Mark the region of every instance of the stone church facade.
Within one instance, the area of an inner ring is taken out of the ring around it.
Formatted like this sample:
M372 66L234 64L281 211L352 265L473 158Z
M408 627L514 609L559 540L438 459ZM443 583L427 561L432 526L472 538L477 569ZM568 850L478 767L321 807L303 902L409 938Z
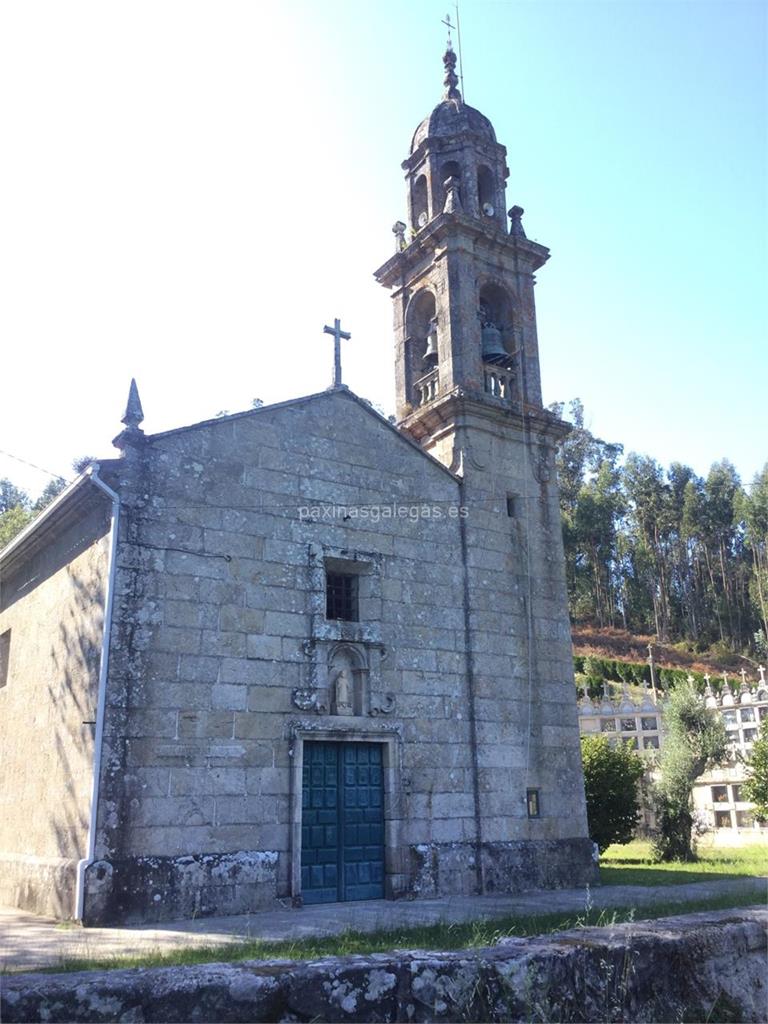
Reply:
M0 831L0 901L95 924L249 912L276 904L461 894L583 884L596 876L585 811L554 454L566 427L541 406L533 277L549 251L525 237L518 206L505 216L506 159L489 120L461 100L449 49L443 100L416 130L406 164L410 223L395 225L396 252L375 274L393 297L397 407L395 427L341 384L318 394L150 436L143 434L139 395L132 385L117 459L94 464L0 555L0 726L3 744Z

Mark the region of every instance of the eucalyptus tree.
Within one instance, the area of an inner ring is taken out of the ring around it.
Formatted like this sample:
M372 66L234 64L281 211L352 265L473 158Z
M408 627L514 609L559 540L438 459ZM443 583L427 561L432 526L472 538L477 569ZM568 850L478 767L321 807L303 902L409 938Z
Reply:
M756 476L748 493L742 492L740 510L745 526L745 546L749 550L752 563L752 569L749 590L760 624L758 628L762 635L764 645L768 639L768 462Z

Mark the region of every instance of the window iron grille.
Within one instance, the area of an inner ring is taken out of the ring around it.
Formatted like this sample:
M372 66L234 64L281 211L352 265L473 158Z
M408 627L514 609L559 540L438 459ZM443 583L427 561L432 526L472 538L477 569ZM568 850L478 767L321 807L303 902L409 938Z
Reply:
M355 622L359 621L358 596L358 579L357 575L327 572L326 577L326 618L329 619Z

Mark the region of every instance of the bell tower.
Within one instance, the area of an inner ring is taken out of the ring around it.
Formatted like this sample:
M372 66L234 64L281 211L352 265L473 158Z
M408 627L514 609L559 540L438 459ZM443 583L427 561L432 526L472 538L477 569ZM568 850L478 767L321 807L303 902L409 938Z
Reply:
M507 155L487 117L463 102L455 72L456 56L448 43L442 100L416 128L404 168L408 195L408 222L395 224L395 254L375 272L376 279L392 293L394 315L397 415L398 427L456 474L459 482L466 607L467 713L474 733L474 777L481 890L512 884L504 866L519 857L532 868L526 884L575 884L591 880L594 870L587 832L558 493L554 462L555 447L569 428L542 406L534 291L535 274L549 258L549 249L526 238L519 205L506 210Z
M396 254L376 272L377 281L392 290L395 317L397 418L402 428L428 447L423 424L432 403L457 394L497 409L542 409L534 294L534 273L548 260L549 249L526 238L522 223L523 208L515 206L506 214L505 188L508 172L505 147L498 143L492 124L481 112L463 103L455 70L456 56L450 45L443 57L445 71L443 99L417 127L403 167L407 184L409 224L395 224Z

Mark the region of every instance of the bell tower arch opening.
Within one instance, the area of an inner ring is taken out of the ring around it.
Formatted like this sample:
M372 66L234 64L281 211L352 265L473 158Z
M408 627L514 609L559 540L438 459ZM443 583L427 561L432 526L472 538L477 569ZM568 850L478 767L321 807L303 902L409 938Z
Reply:
M482 165L478 168L477 175L477 187L479 207L482 215L490 218L494 217L497 211L497 201L495 176L488 166Z
M429 217L428 188L426 175L422 173L413 181L411 192L411 226L415 233L427 224Z
M481 285L478 298L478 315L483 362L512 368L515 356L514 343L514 315L512 298L507 290L495 283L489 282Z
M440 164L438 180L438 184L435 190L435 210L444 211L447 194L446 184L450 179L454 179L456 184L459 195L461 201L463 170L459 161L452 159L444 161Z
M519 380L517 376L517 353L515 349L514 314L512 298L507 290L494 282L487 282L479 288L478 317L480 325L480 337L483 366L483 389L486 394L510 403L519 399Z
M406 375L410 402L417 407L434 398L437 392L438 330L435 294L425 287L411 298L406 311L406 339L405 343Z

